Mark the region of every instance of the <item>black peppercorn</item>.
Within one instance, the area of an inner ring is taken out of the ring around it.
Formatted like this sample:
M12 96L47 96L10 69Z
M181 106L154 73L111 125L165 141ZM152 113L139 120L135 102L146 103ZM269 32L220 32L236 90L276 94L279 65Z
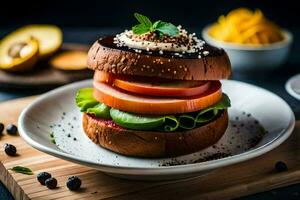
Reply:
M288 170L288 168L286 164L287 163L281 162L283 161L278 161L277 163L276 161L275 168L278 172L283 172Z
M48 178L45 182L45 186L46 184L47 188L51 189L55 189L57 186L57 180L55 178L51 177L52 178Z
M37 180L43 185L45 185L45 181L50 178L52 177L50 173L46 172L40 172L37 176Z
M82 183L80 179L78 179L80 178L76 176L72 176L68 178L66 185L67 186L69 190L73 191L79 189Z
M13 145L11 144L7 144L7 142L4 146L5 153L10 156L15 156L17 151L16 147Z
M4 128L4 124L2 123L0 123L0 136L3 132Z
M7 133L12 135L16 134L18 130L16 126L13 124L9 124L8 126L7 124L6 131Z

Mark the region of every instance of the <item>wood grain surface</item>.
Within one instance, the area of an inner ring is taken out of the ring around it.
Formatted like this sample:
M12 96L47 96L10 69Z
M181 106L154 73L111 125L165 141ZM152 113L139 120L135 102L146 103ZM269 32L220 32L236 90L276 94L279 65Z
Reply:
M20 136L10 136L5 133L0 138L0 144L1 148L0 155L0 179L6 186L16 199L106 199L202 199L231 199L288 185L295 183L300 182L300 121L297 121L295 130L290 138L278 148L260 157L238 164L222 168L202 177L173 181L161 182L153 182L131 181L114 178L96 170L68 162L54 157L38 151L34 149L24 142ZM5 102L0 104L0 121L6 124L11 123L16 123L19 114L22 109L32 101L36 97L30 97L26 98ZM58 189L50 190L40 184L36 179L36 174L42 171L46 171L51 173L58 181ZM82 187L79 191L73 192L69 191L65 185L66 179L72 175L78 175L83 181ZM8 169L17 165L25 166L30 168L34 171L35 175L26 175L14 173ZM7 156L3 151L3 147L4 143L10 143L15 145L18 150L18 156L14 157ZM279 159L287 163L289 171L279 173L274 170L274 165Z
M43 61L36 64L37 65L35 70L25 73L11 73L0 70L0 87L5 89L10 88L25 89L23 88L38 89L47 89L55 87L66 84L72 82L85 79L92 77L93 71L89 70L71 71L65 71L52 68L48 66L47 61ZM90 46L79 44L73 44L64 44L60 51L71 50L80 50L87 51Z

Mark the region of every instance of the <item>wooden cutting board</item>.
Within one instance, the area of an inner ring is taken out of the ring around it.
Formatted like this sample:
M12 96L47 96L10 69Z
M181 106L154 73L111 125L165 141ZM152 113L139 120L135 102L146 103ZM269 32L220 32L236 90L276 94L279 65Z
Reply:
M66 71L55 69L51 67L47 64L47 60L36 64L36 69L27 73L10 73L0 70L0 88L5 89L12 89L10 88L19 89L29 88L32 89L48 89L76 81L91 78L93 75L93 71L89 70L70 71ZM81 44L64 43L60 51L59 52L67 50L73 50L88 51L89 46Z
M34 149L24 142L20 136L10 136L5 133L0 139L0 145L2 149L3 143L9 143L13 144L17 147L19 156L15 157L9 157L1 149L0 154L0 179L6 186L16 199L125 199L198 199L229 199L264 191L300 182L300 121L298 121L295 130L290 138L278 148L262 156L252 160L238 164L222 168L202 177L174 181L162 182L153 182L131 181L114 178L103 173L92 169L59 159L38 151ZM17 123L17 119L21 110L32 101L36 97L31 97L5 102L0 104L0 121L6 124L11 123ZM26 175L14 173L7 169L17 165L25 166L32 169L36 174L42 171L50 172L58 181L58 189L50 190L44 186L40 185L35 175ZM83 181L82 187L79 191L73 192L69 191L65 185L66 179L72 175L78 175ZM274 170L274 162L281 160L287 163L289 170L285 172L279 173Z

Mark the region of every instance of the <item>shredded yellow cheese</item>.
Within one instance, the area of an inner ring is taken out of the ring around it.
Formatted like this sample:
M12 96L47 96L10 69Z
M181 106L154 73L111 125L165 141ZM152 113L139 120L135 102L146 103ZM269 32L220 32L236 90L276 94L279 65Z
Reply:
M258 10L252 11L248 9L244 8L240 8L234 10L230 12L225 16L223 15L219 17L218 21L211 26L208 31L209 35L217 40L241 44L254 44L252 45L268 44L276 42L283 40L283 35L280 28L275 24L267 19L261 11L262 10Z

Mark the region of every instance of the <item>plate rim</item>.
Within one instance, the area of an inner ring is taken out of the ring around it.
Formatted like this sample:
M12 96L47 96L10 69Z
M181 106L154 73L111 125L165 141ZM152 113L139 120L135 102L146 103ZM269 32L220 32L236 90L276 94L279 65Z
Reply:
M56 157L93 168L110 173L116 173L132 175L170 175L180 173L192 173L211 170L245 161L262 155L276 148L290 136L295 126L295 116L290 106L279 96L263 88L250 84L234 80L224 80L226 81L253 87L268 93L280 99L282 103L286 104L288 111L290 114L291 120L286 128L279 135L260 147L235 155L215 160L198 163L194 163L181 165L169 166L140 167L111 165L100 163L85 159L79 158L74 155L45 146L32 139L25 131L25 121L26 115L38 102L46 100L50 96L62 91L70 89L79 85L82 85L90 83L92 79L75 82L55 89L41 95L23 110L20 115L18 120L19 134L29 145L38 150Z
M291 85L292 81L298 78L300 79L300 73L298 74L297 74L293 76L288 79L285 85L285 88L288 93L289 94L293 97L298 100L300 100L300 94L298 94L293 90Z

